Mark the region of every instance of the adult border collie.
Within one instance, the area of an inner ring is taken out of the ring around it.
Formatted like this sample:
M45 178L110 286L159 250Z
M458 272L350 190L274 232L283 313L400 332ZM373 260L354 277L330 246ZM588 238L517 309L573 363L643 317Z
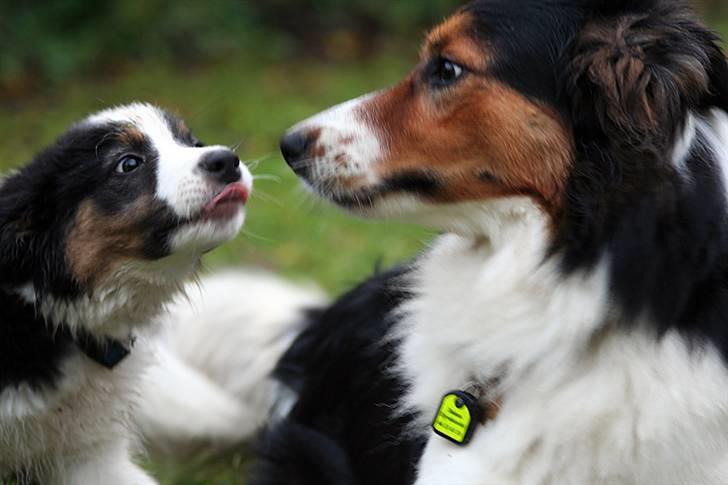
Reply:
M8 475L22 483L135 485L155 483L129 459L135 439L132 423L134 404L140 398L140 376L154 359L150 325L154 317L198 269L202 255L236 235L243 223L252 177L233 152L221 146L202 146L182 121L148 104L134 104L94 114L72 127L31 162L1 182L0 189L0 479Z
M410 386L401 406L420 410L415 429L427 430L447 393L461 391L457 406L484 417L471 421L472 440L462 446L431 433L418 469L417 485L596 484L713 485L728 484L728 65L715 37L682 0L476 0L430 33L415 71L395 87L344 104L298 125L283 139L282 148L288 163L315 192L358 215L416 221L445 231L402 278L408 294L390 315L400 319L395 328L401 339L399 374ZM349 447L339 439L331 447L331 460L355 459L368 451ZM326 394L319 416L334 404ZM314 483L293 477L274 483ZM332 425L323 421L316 428L325 434ZM360 312L380 312L369 304Z

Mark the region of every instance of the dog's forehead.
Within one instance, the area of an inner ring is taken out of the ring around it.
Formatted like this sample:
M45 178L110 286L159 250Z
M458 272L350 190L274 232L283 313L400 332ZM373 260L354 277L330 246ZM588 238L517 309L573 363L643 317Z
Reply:
M156 145L173 142L178 143L179 137L188 131L183 122L158 107L143 103L135 103L129 105L112 108L92 115L85 120L85 124L96 125L103 125L114 124L133 128L138 133L142 134Z

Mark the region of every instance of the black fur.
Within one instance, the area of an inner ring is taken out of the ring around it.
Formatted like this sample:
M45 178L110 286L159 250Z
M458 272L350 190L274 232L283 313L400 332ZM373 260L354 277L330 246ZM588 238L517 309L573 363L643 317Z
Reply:
M266 432L259 447L259 462L252 485L375 485L390 484L405 485L414 481L414 466L422 452L423 440L408 434L406 429L414 417L410 415L397 416L394 411L401 402L407 387L391 372L396 360L398 343L390 338L398 321L389 314L408 295L402 284L408 269L402 268L378 275L351 291L321 313L312 315L310 325L298 338L281 360L275 372L275 377L299 394L297 403L287 418Z
M728 357L728 297L724 280L728 274L728 220L726 216L726 193L716 155L700 135L694 142L682 174L672 163L672 148L685 125L687 114L708 115L711 108L727 109L728 65L713 36L694 16L682 1L633 2L628 14L610 5L610 16L587 21L597 24L598 31L585 34L568 53L567 87L572 103L574 136L577 143L577 156L567 190L557 247L563 252L566 272L588 268L605 255L611 260L611 291L628 322L645 313L656 323L659 334L674 328L691 337L712 342Z
M672 164L672 149L684 127L688 113L707 115L712 108L728 109L728 65L715 37L695 16L686 1L674 0L605 1L551 0L478 0L463 9L474 16L473 34L483 42L484 48L494 55L492 74L523 94L555 108L573 133L577 151L564 199L553 252L563 255L565 273L589 269L606 256L611 262L611 290L627 322L646 311L657 324L659 333L675 327L692 336L706 337L728 356L728 328L719 322L728 312L728 296L723 296L728 266L728 221L726 217L726 194L716 156L701 139L696 142L686 164L688 173L682 175Z
M0 391L8 387L14 387L23 383L35 389L52 387L60 376L60 366L63 360L78 350L67 332L56 332L37 314L33 305L24 303L15 295L0 292Z
M104 216L111 218L118 217L135 201L145 195L153 196L156 189L156 152L149 140L119 136L129 127L112 123L92 124L84 123L73 126L53 144L34 158L30 163L0 182L0 392L6 387L26 383L33 387L51 386L59 376L60 363L78 348L64 327L64 322L47 322L39 315L38 306L47 297L69 301L93 290L84 286L72 273L66 257L66 244L79 207L84 201L91 201ZM139 222L137 230L145 232L146 244L145 256L152 260L168 254L167 241L169 233L181 223L165 205L160 203L158 207L150 208L145 219ZM129 152L142 157L145 163L140 169L130 174L120 174L116 170L119 159ZM34 294L21 297L18 289L29 284ZM37 303L31 304L26 300L33 297ZM185 135L192 144L191 135Z

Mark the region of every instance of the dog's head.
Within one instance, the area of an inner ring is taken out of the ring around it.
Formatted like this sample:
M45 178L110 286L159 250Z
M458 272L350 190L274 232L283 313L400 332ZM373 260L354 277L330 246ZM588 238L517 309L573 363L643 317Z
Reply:
M144 104L134 104L97 113L73 126L52 145L0 184L0 285L5 289L24 288L29 299L39 298L42 304L53 299L55 308L81 300L95 300L100 292L120 294L142 306L143 299L129 288L136 288L142 293L153 288L176 287L197 268L201 255L235 236L242 226L245 215L244 207L251 190L251 175L233 152L223 146L205 146L195 138L182 121L155 107Z
M728 126L728 66L714 36L695 16L684 0L477 0L461 9L429 34L415 70L396 86L335 107L292 128L282 141L282 153L295 172L319 194L356 213L369 216L396 217L493 240L509 223L537 214L547 253L560 256L568 272L609 260L613 288L629 309L639 313L646 303L658 314L673 318L687 304L684 296L718 266L728 244L725 218Z
M395 87L340 105L294 127L282 141L282 152L293 169L317 192L350 210L367 215L416 217L438 225L437 210L463 203L480 203L517 196L530 197L560 227L568 211L570 183L587 168L591 171L599 152L614 154L624 163L631 163L637 153L667 159L690 110L702 110L718 101L726 105L725 61L712 36L680 1L479 0L465 7L429 34L415 70ZM601 179L620 169L605 161L593 175ZM628 179L618 191L631 190Z

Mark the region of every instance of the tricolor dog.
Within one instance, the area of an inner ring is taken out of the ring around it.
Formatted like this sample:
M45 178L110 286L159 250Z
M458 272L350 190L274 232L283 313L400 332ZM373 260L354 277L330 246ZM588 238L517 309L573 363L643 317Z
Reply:
M252 176L234 153L223 146L203 146L182 121L151 105L134 104L97 113L78 123L26 165L0 182L0 479L11 476L21 483L64 485L134 485L155 483L129 459L136 438L132 424L134 404L140 397L140 376L153 359L148 335L153 318L198 270L202 255L237 235L245 217L245 204L252 189Z
M336 107L294 127L281 144L288 163L314 191L357 215L419 222L444 231L397 283L409 293L389 315L397 320L393 333L402 339L397 375L410 386L400 405L420 411L415 429L424 432L450 411L473 405L473 417L429 432L429 440L417 470L417 485L716 485L728 483L728 65L716 39L683 0L475 0L430 33L415 71L394 87ZM366 452L339 441L336 454L356 464ZM311 423L326 434L325 407Z

